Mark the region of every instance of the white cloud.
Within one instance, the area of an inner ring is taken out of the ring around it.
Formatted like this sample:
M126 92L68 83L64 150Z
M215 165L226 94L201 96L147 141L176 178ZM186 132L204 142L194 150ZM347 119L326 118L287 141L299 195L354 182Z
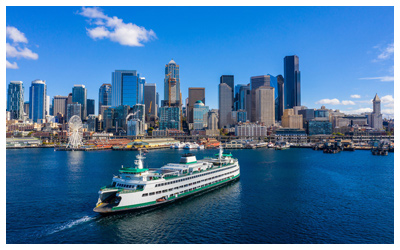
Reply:
M9 69L18 69L18 66L16 62L12 63L10 63L7 59L6 62L6 68Z
M6 43L6 57L9 58L23 58L37 60L39 55L33 52L29 49L25 47L22 49L15 47L8 43Z
M6 36L11 39L16 43L20 42L21 43L28 43L28 42L27 38L26 38L24 33L20 32L17 28L11 26L7 26L6 29Z
M382 103L394 103L394 99L392 95L387 95L385 96L384 96L380 98Z
M340 104L340 101L339 100L335 98L336 99L323 99L316 102L316 104L325 104L336 105Z
M390 109L382 109L381 112L383 116L387 116L392 117L394 116L394 109L392 108Z
M394 81L394 76L383 76L381 77L373 77L359 78L359 80L380 80L382 82L389 82Z
M360 109L352 110L348 110L342 111L346 114L359 114L367 112L371 112L373 111L372 108L358 108Z
M94 7L87 7L89 8L82 7L82 10L78 14L91 19L95 19L93 24L98 26L94 28L86 28L88 36L95 40L98 39L108 38L112 41L120 43L121 45L132 46L143 46L142 43L157 38L155 32L152 30L148 30L143 27L138 26L132 23L124 23L123 20L115 16L114 17L110 17L104 14L100 8Z
M349 100L343 100L341 103L344 105L355 105L355 103L353 101Z
M100 26L93 29L87 29L88 34L91 38L95 40L96 39L102 39L106 37L108 37L110 32L104 27L102 26Z
M353 98L357 98L355 99L361 98L361 96L357 94L352 95L349 97Z
M353 101L347 100L340 101L336 98L332 99L322 99L316 102L316 104L320 104L327 105L325 104L332 105L355 105L355 103Z
M39 56L28 48L26 47L28 42L27 38L26 38L24 33L20 32L17 28L11 26L7 26L6 31L6 38L9 42L6 42L6 58L16 58L18 59L23 58L28 59L37 60ZM6 68L9 69L17 69L19 68L16 62L11 63L7 59L6 61ZM12 44L8 43L11 41L9 40L12 40ZM35 46L38 47L38 45Z
M389 108L394 108L394 99L392 95L387 95L385 96L384 96L380 98L382 103L384 107ZM383 114L383 111L382 112Z
M378 55L378 59L384 60L389 58L390 56L394 54L394 43L390 44L388 44L386 48L384 48L382 52Z

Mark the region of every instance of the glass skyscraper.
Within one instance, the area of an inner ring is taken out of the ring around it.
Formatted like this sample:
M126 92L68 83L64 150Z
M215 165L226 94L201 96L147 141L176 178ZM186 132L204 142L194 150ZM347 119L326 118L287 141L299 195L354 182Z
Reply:
M93 99L87 99L87 116L92 115L96 114L95 113L95 100Z
M73 89L72 90L72 102L81 104L81 119L83 120L86 118L87 114L87 91L85 87L85 85L74 85Z
M7 103L7 111L9 111L11 116L10 119L15 119L22 120L24 115L24 91L23 82L21 81L11 81L8 86Z
M171 60L165 67L164 91L164 100L166 101L170 101L170 103L174 105L179 104L180 100L180 82L179 71L179 67L174 60ZM171 84L171 86L168 85ZM171 98L171 100L168 99Z
M142 104L143 98L143 87L145 80L140 78L140 77L136 70L115 70L115 72L112 72L112 95L111 106L116 107L122 105L127 105L132 106L138 104Z
M156 84L146 83L144 86L144 102L146 110L145 112L146 116L146 120L149 121L151 116L157 116L157 112L156 107L157 107L156 98Z
M234 96L235 98L234 93L235 88L234 85L234 75L222 75L220 78L220 83L225 83L231 88L232 92L232 110L234 110L234 101L235 103Z
M112 91L111 84L102 84L100 88L99 89L99 101L98 110L98 114L101 114L101 107L104 106L111 106L111 99Z
M46 99L47 92L47 88L44 80L33 80L31 84L29 98L30 108L29 117L33 122L37 122L38 119L45 119Z
M208 117L209 107L204 105L204 103L200 100L199 100L194 104L193 111L193 129L198 130L200 130L206 127L208 122L207 119Z
M284 59L284 78L285 82L284 87L284 101L285 109L289 109L295 106L301 106L301 99L300 82L299 59L299 57L295 55L291 56L286 56Z

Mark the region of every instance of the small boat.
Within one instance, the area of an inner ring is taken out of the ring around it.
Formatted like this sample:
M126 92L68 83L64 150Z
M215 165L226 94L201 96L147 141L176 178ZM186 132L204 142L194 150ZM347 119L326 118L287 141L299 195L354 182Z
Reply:
M200 145L199 144L198 149L202 150L200 149L205 149L205 146L204 145Z

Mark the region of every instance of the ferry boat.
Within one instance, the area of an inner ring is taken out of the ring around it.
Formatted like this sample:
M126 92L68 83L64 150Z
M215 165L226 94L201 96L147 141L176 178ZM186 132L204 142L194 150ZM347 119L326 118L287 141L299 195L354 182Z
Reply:
M119 171L119 175L113 177L111 185L100 188L98 201L93 211L103 214L139 209L163 204L207 190L235 180L239 179L240 175L240 167L237 159L233 158L231 154L224 154L221 146L219 153L213 157L197 160L195 155L189 153L182 155L179 163L170 163L157 169L148 169L143 167L143 160L145 159L140 152L136 157L135 164L136 166L132 168L126 168L122 167Z

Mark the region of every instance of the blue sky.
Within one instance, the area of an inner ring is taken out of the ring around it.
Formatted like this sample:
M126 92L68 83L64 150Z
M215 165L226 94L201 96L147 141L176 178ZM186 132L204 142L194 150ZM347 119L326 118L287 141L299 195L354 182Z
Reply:
M156 83L161 99L163 95L164 66L173 58L180 66L181 88L183 98L187 97L189 87L206 87L206 105L218 109L218 91L219 77L224 74L234 74L236 84L248 84L251 76L270 74L274 75L283 74L283 58L287 55L298 55L300 60L302 104L312 109L324 105L328 108L339 109L348 113L358 113L372 110L371 100L377 92L382 100L382 111L386 117L393 116L394 104L394 45L394 7L102 7L98 8L66 7L7 7L6 23L7 27L7 82L17 80L24 81L25 101L29 100L29 87L32 80L39 79L46 80L49 96L66 95L71 92L74 84L85 84L88 90L88 98L95 99L97 108L98 90L101 84L111 82L111 72L117 69L137 70L150 83Z

